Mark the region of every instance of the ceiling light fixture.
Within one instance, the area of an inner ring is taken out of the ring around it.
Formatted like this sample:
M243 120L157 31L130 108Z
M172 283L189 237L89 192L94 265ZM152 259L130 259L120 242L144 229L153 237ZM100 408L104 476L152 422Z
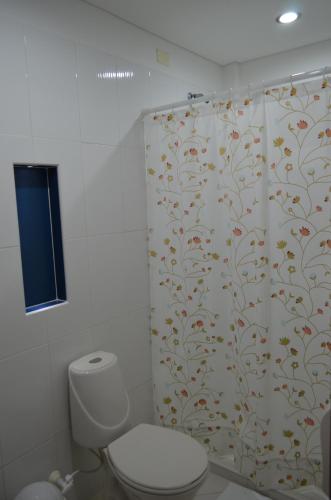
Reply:
M277 22L281 24L289 24L294 22L297 21L301 14L297 12L291 11L293 12L288 12L284 13L277 17Z

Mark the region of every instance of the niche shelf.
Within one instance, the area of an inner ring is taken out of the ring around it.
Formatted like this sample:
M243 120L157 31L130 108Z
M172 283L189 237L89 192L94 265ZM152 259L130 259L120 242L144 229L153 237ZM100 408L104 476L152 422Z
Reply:
M21 254L26 313L31 313L65 303L67 299L66 291L62 236L58 178L57 165L14 164L14 172Z

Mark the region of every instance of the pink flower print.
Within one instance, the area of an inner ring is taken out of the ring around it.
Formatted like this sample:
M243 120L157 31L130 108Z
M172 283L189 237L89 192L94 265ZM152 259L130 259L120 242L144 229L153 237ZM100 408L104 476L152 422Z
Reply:
M302 328L303 332L307 335L311 335L312 331L311 332L311 328L306 325L306 326Z
M233 140L238 140L240 136L239 133L240 132L238 132L234 130L233 130L231 134L229 135L231 136Z
M303 236L309 236L310 234L310 230L306 227L302 226L299 230L300 234Z
M205 399L201 399L198 401L199 405L204 406L208 405L207 404L207 401Z
M329 128L327 128L325 132L327 137L330 138L331 138L331 129Z
M192 238L194 243L196 244L200 244L201 242L201 241L200 237L196 236L195 236Z
M242 232L240 228L236 228L233 230L233 234L236 236L241 236L242 234Z
M314 99L315 101L319 101L320 100L320 96L316 94L315 96L314 94Z
M240 327L244 327L245 325L244 321L242 319L238 319L238 324Z
M307 129L308 125L308 123L304 120L300 120L297 124L298 128L304 130L302 129Z
M196 148L190 148L190 149L189 151L192 156L197 156L198 154L198 152Z
M182 389L181 392L182 396L187 397L188 397L188 391L187 393L186 389Z
M304 422L307 423L305 424L309 426L313 426L315 425L315 421L311 418L310 417L306 417L304 420Z
M198 328L202 328L204 324L202 320L197 320L196 324Z

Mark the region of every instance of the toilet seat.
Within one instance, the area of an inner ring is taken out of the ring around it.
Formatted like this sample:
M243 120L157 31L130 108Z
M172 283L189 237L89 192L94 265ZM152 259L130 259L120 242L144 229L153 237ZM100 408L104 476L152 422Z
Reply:
M108 447L108 455L115 474L122 481L133 488L148 493L156 493L162 495L169 495L190 490L202 482L208 470L208 460L206 452L200 444L190 437L180 432L148 424L140 424L113 442Z
M189 484L182 488L172 489L164 489L150 488L147 486L143 486L134 482L120 473L119 471L112 467L114 473L117 478L122 484L127 486L137 492L143 493L151 495L164 496L168 496L179 495L184 494L198 487L206 477L208 472L208 467L206 470L195 482Z

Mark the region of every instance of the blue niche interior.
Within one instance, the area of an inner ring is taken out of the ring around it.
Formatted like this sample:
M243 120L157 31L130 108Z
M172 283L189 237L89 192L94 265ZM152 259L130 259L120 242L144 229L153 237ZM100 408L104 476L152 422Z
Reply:
M14 165L14 170L21 253L24 288L26 311L28 313L66 302L66 292L61 223L57 168L56 166Z

